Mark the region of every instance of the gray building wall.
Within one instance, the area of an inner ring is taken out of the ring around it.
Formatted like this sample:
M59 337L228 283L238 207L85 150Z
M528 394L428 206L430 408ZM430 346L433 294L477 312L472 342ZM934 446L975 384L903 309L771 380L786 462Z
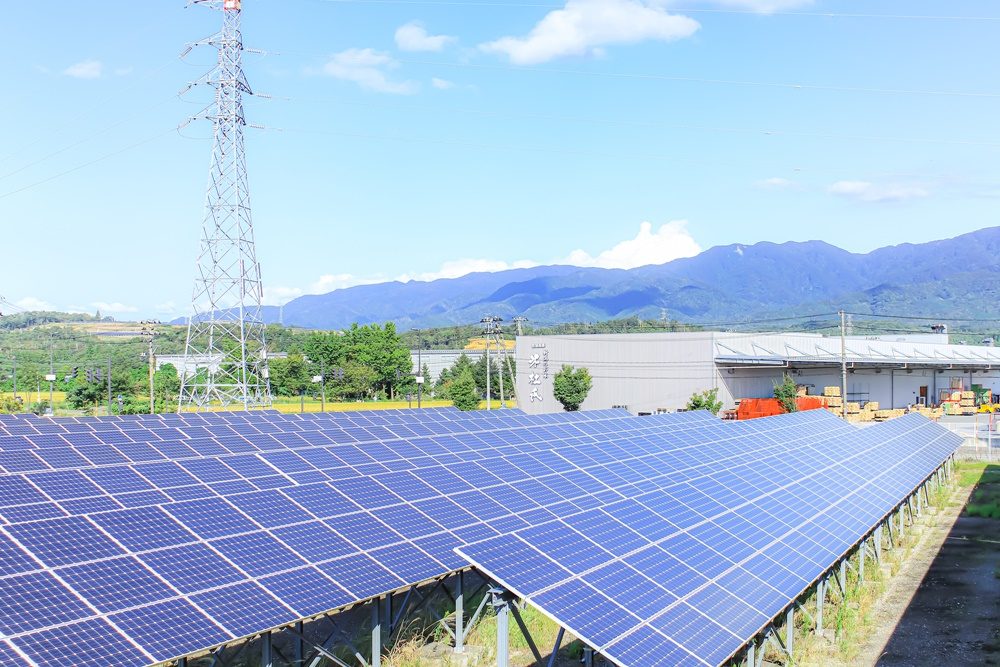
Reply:
M632 413L653 412L659 409L675 410L684 407L692 393L719 386L719 375L714 362L713 334L697 333L540 336L518 336L516 348L516 382L519 407L530 414L558 412L563 409L553 395L553 376L565 364L588 369L593 379L593 386L581 409L587 410L626 406Z
M772 398L774 385L787 370L781 366L759 367L729 367L715 363L715 339L732 335L707 332L684 333L597 335L532 336L518 337L516 349L516 381L519 407L530 414L558 412L563 409L553 395L553 377L563 364L587 368L593 379L593 386L582 408L586 410L625 406L633 413L683 409L693 393L716 387L725 408L732 408L739 398ZM970 372L954 369L894 369L886 367L879 372L874 369L858 369L848 374L848 400L860 402L877 401L882 408L901 408L917 403L921 387L926 386L929 403L937 404L941 390L949 389L953 378L961 380L965 388L980 383L1000 395L1000 370ZM840 364L830 364L823 367L804 367L790 371L796 383L809 386L809 394L820 395L825 386L841 386ZM894 364L887 358L886 366Z
M427 382L432 384L437 382L442 370L450 368L461 355L465 354L472 363L476 363L485 354L485 350L424 350L419 353L421 363L428 366L429 377ZM411 350L412 363L415 372L419 369L418 362L418 351ZM498 354L497 350L492 350L491 355L498 360Z

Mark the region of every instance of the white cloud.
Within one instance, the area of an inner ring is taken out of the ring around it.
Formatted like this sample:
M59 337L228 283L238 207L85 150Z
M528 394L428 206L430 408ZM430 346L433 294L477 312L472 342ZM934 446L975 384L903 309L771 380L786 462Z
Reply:
M505 37L480 45L480 49L486 52L506 55L512 63L526 65L541 63L565 56L604 55L600 47L618 44L630 44L650 40L671 41L692 36L701 26L693 18L668 13L665 9L653 5L646 0L567 0L565 7L548 13L525 37Z
M451 81L434 77L436 78L432 78L432 86L437 89L442 90L446 90L451 89L455 87L455 83Z
M675 259L694 256L701 252L701 248L687 230L687 221L673 221L662 225L654 232L651 222L642 222L635 238L623 241L595 256L581 250L574 250L563 263L580 266L620 269L628 269L653 264L662 264Z
M96 79L102 77L103 67L102 62L95 60L86 60L74 64L62 71L64 75L80 79Z
M930 193L925 188L913 185L897 184L887 184L879 185L866 181L859 181L843 180L835 183L828 187L828 192L834 195L865 202L881 203L886 202L899 202L928 197Z
M30 311L50 311L56 309L50 303L32 296L27 296L15 302L15 305L20 308Z
M121 313L131 313L138 312L138 307L131 306L118 302L107 303L105 302L92 302L90 305L97 310L101 311L103 315Z
M567 257L550 261L544 263L591 267L625 269L654 264L662 264L673 260L698 254L702 249L688 232L686 221L674 221L661 225L655 232L651 223L642 222L635 237L621 242L593 256L582 250L575 250ZM454 279L473 273L488 273L536 267L543 263L532 259L510 261L482 258L465 258L444 262L439 269L432 271L402 274L392 279L402 282L418 281L427 282L443 279ZM321 294L353 286L385 282L391 279L383 276L363 278L350 274L325 274L307 288L270 287L264 289L264 304L278 305L307 294Z
M159 314L168 315L172 315L178 312L176 304L174 301L169 301L162 303L155 305L155 312Z
M278 306L283 305L296 298L309 294L324 294L339 289L360 285L386 282L386 278L381 276L368 278L363 278L346 273L339 274L326 274L321 276L314 282L306 288L277 286L265 287L262 301L264 305Z
M456 41L456 37L445 35L429 35L421 22L413 21L398 28L395 33L395 41L397 46L401 51L420 52L441 52L448 44Z
M323 73L337 79L354 82L364 89L378 92L394 94L414 94L420 87L413 81L391 81L387 73L399 65L389 54L368 48L363 49L351 48L333 55L323 67Z
M788 179L780 177L772 177L766 179L760 180L755 183L755 186L762 189L775 190L789 189L797 187L796 183Z

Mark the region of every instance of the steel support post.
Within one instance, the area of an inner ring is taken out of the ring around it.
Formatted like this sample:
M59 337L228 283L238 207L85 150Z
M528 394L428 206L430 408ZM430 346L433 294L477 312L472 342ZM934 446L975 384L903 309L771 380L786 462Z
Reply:
M505 596L505 590L498 588L491 588L489 592L496 616L497 634L496 650L497 658L497 667L509 667L509 609L508 602Z
M382 639L382 631L381 616L380 612L381 602L380 598L377 598L370 603L371 621L371 656L370 663L371 667L381 667Z
M793 655L794 627L794 604L786 611L786 644L785 648L790 659Z
M904 537L904 528L905 514L904 505L901 505L898 512L898 536L901 547Z
M840 561L839 572L839 585L843 596L846 600L847 592L847 583L846 578L847 574L846 569L847 563L846 558Z
M883 529L880 523L875 530L875 552L874 556L877 564L881 565L882 558L883 536Z
M294 653L294 667L303 667L305 656L303 633L303 622L299 621L294 625L294 634L295 636L293 649Z
M564 636L565 631L564 628L560 627L548 661L547 660L546 667L555 667L558 656Z
M274 667L272 636L271 632L266 632L260 636L261 644L261 667Z
M455 642L454 653L462 653L464 650L464 572L460 571L457 576L455 594Z
M752 638L747 647L746 652L745 667L756 667L756 640Z
M177 667L188 667L188 662L187 658L183 657L178 659L177 663Z
M861 542L859 553L859 558L858 571L859 585L864 583L865 567L865 562L867 555L867 540Z
M594 667L594 650L589 647L583 649L582 664L586 667Z
M816 597L816 634L823 634L823 613L826 591L826 579L821 577L817 584Z

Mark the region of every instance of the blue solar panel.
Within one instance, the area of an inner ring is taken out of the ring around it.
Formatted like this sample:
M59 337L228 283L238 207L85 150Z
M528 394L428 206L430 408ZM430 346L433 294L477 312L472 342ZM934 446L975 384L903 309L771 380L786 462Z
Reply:
M13 640L37 665L72 665L76 667L138 667L148 665L151 660L103 619L89 619L80 622L39 631L26 638ZM27 664L22 662L8 662L1 650L0 663L5 666Z
M108 613L165 599L175 595L170 588L139 561L130 557L124 557L61 568L58 572L60 577L95 606L103 612Z
M259 577L305 566L306 562L289 548L267 533L259 532L214 540L210 543L214 548L230 561L253 577Z
M79 598L66 588L49 572L33 572L0 579L0 632L10 635L43 628L83 618L92 615L91 611Z
M6 530L10 535L47 565L51 567L84 562L106 557L124 554L124 551L105 536L92 524L82 517L65 517L49 520L8 526Z
M370 443L334 448L361 467L350 467L344 458L305 444L290 466L297 469L308 460L309 471L257 476L268 471L247 458L231 466L223 463L236 457L182 459L177 462L192 475L160 463L148 467L149 475L142 474L143 466L119 468L138 471L134 478L116 473L114 466L82 470L121 504L155 501L164 505L146 518L152 524L144 527L139 520L108 521L117 511L92 516L116 541L134 550L162 549L156 541L208 539L213 549L183 560L190 564L179 569L174 559L143 555L156 577L185 584L192 598L207 599L213 590L243 586L247 576L264 577L282 590L264 584L272 596L296 613L283 621L291 622L308 613L322 613L364 597L416 583L463 566L454 549L464 543L543 521L563 504L568 508L595 507L620 497L602 481L602 473L589 474L571 467L566 459L547 455L547 451L561 444L545 439L582 430L558 427L559 422L588 423L582 415L574 414L547 419L546 433L535 433L538 420L522 418L516 430L503 430L501 441L519 443L506 449L512 457L522 451L538 452L537 456L517 458L519 467L506 466L525 479L525 468L546 476L538 482L572 497L573 503L565 502L542 508L526 487L523 494L505 484L501 451L487 452L486 439L463 433L471 428L487 428L492 436L500 434L501 425L514 421L493 417L451 424L447 431L464 434L440 438L433 444L438 452L461 452L491 465L473 467L448 454L436 454L453 470L460 470L480 483L493 485L488 494L476 489L447 498L437 495L443 491L411 476L405 492L393 482L402 478L380 473L377 480L364 476L365 471L440 466L431 458L385 460L377 465L367 451L378 451L380 456L395 457L410 449L390 441L384 448ZM303 518L299 506L320 519L337 539L312 541L298 537L292 527L279 524ZM337 588L331 581L351 580L336 568L350 562L369 563L374 555L388 577L372 577ZM610 440L622 435L612 429L607 436L576 439L572 454L594 466ZM632 419L621 419L620 430L666 434L675 431L678 422L667 418ZM145 640L123 629L151 654L157 654L160 635L142 625L149 616L134 613L130 621ZM217 632L234 635L241 633L196 603L208 625L205 637ZM134 491L135 478L165 488L171 498L203 497L191 502L172 502L159 491ZM297 486L297 474L310 481L319 472L313 465L322 461L323 472L345 481ZM166 601L144 608L196 622L185 607L162 606ZM615 454L620 458L662 454L667 442L630 453L624 449ZM272 493L248 492L264 480L289 484ZM291 547L320 566L320 570L298 567L304 562L285 544L300 541ZM369 553L339 557L344 540ZM321 584L334 590L318 599L309 587ZM706 433L720 433L729 426L705 421ZM214 492L225 495L229 502L205 495L209 488L193 479L206 480ZM659 462L651 459L645 474L664 474ZM151 438L130 421L130 438ZM513 507L505 507L490 496L509 501ZM356 502L373 509L375 513L360 511ZM212 416L203 422L221 423L223 418ZM271 533L261 532L261 525L274 525ZM378 591L376 583L384 579L388 588ZM185 553L187 549L167 550L168 555ZM411 507L403 498L420 497ZM117 428L121 422L108 422L101 425ZM310 455L315 451L324 451L330 457ZM179 522L191 530L178 532ZM220 562L239 574L238 580ZM273 446L285 446L275 437ZM30 505L17 505L18 513Z
M284 605L259 586L253 583L246 582L214 590L209 593L193 595L191 600L238 637L250 635L259 632L261 628L269 628L279 625L293 615L294 611Z
M896 420L892 425L833 435L813 429L815 416L779 418L777 424L799 424L812 433L783 456L764 456L740 463L755 468L762 478L797 461L796 470L811 479L790 479L788 484L755 494L745 483L756 475L720 479L715 476L727 469L719 464L690 479L650 478L656 485L621 504L633 515L637 504L651 511L640 510L641 521L608 523L617 506L562 515L558 519L458 549L475 563L550 614L591 645L620 664L673 664L661 661L629 662L631 656L650 655L635 643L640 640L682 649L691 659L712 665L723 663L906 496L954 451L958 439L918 416ZM826 478L841 484L839 493L823 492ZM885 431L891 430L906 437L889 439ZM837 456L828 456L832 445L843 449Z
M190 593L240 581L246 578L239 571L205 544L190 544L146 553L141 556L142 560L172 586L183 593Z
M299 617L305 617L340 607L358 599L338 586L312 566L260 579L260 585L272 592L296 611Z
M174 599L110 615L110 619L150 653L155 661L164 661L233 639L233 635L226 631L186 600Z

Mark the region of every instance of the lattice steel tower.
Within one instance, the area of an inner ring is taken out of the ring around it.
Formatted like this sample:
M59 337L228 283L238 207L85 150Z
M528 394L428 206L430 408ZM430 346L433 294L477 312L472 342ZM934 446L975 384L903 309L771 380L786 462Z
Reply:
M184 56L195 46L208 45L218 49L218 62L210 72L189 87L208 85L215 89L215 100L198 117L212 120L214 138L202 238L187 335L179 408L193 407L203 409L215 404L226 407L241 406L245 409L271 405L264 326L261 310L262 292L261 272L256 257L244 147L245 121L241 96L253 94L242 71L241 0L189 0L188 5L201 5L223 12L223 30L215 36L189 46ZM196 367L199 372L188 375Z

